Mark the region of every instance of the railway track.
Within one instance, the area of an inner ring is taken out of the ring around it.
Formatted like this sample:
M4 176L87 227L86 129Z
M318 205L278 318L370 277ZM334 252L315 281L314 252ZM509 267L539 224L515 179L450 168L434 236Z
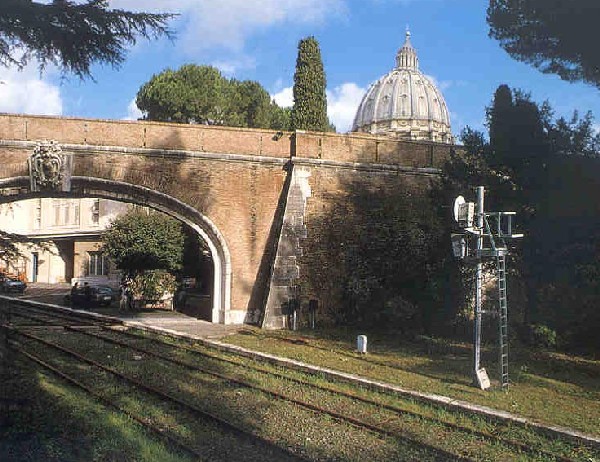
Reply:
M238 388L248 390L251 395L261 395L271 402L301 409L317 423L324 418L335 421L342 427L372 434L380 439L391 440L423 454L422 460L488 460L484 448L490 446L501 447L505 456L514 455L515 459L572 461L581 460L558 450L547 450L552 444L540 434L535 441L521 441L503 434L503 429L495 426L489 431L482 430L466 416L440 417L431 406L425 406L398 398L391 404L362 390L346 390L338 385L315 380L296 372L286 371L197 345L186 345L159 336L94 321L82 324L80 316L71 317L63 312L57 317L38 309L23 310L14 316L13 334L22 339L16 347L37 363L75 384L82 381L35 354L32 342L112 376L150 394L169 401L250 439L258 437L262 444L291 458L308 457L297 448L286 449L260 437L214 414L176 393L173 385L167 385L168 392L151 384L151 380L142 381L136 373L118 366L118 361L99 361L109 352L116 357L135 356L149 362L151 357L157 368L169 369L169 375L182 376L184 370L205 383L216 382L216 389ZM475 449L471 451L443 443L443 436L461 434L461 439L472 442ZM434 427L442 437L433 442L420 436L419 428ZM173 437L172 444L193 455L187 443ZM18 319L25 319L29 322L19 327ZM40 325L55 326L46 332ZM88 347L74 349L73 345L83 345ZM88 386L89 394L95 391Z

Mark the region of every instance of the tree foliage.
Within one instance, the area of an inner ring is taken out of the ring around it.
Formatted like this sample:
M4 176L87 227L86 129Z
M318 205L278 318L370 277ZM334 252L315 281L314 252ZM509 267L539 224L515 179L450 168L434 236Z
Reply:
M600 195L600 185L597 180L600 175L600 136L594 132L592 114L580 118L576 112L568 122L564 118L554 119L550 105L534 103L526 93L502 85L498 88L487 114L490 141L481 133L468 129L463 132L464 152L454 157L445 171L456 192L464 192L477 185L485 185L489 193L486 197L486 210L514 210L518 212L517 220L526 234L509 264L513 271L512 278L522 285L522 295L511 305L512 319L529 326L545 326L558 333L558 344L564 347L600 350L600 344L589 325L600 321L596 307L600 301L600 262L600 206L592 198Z
M187 64L175 71L168 69L154 76L139 89L136 102L139 109L145 112L145 118L149 120L256 128L271 128L281 130L289 129L289 113L272 102L269 94L258 82L227 79L215 67Z
M116 264L118 269L131 273L142 272L146 270L157 270L178 271L182 266L184 238L181 223L176 220L158 212L147 213L135 210L117 218L109 227L102 237L103 245L103 250Z
M544 73L553 73L568 81L584 81L600 88L600 59L595 41L591 39L590 32L595 30L600 20L600 11L597 0L490 0L487 12L487 21L490 27L489 35L500 42L500 44L513 58L534 66Z
M120 65L124 59L126 47L135 44L138 37L153 38L164 36L171 38L172 34L167 26L167 22L173 15L126 11L121 9L110 9L108 0L87 0L80 2L65 0L54 0L50 2L41 2L29 0L3 0L0 10L0 63L5 66L14 65L21 67L27 64L32 58L38 61L42 69L50 63L55 64L67 72L73 73L81 78L90 77L90 69L93 63L109 64L115 66Z
M21 250L18 245L18 243L30 243L25 236L0 230L0 260L8 262L11 261L15 261L20 258L24 256Z
M300 40L298 47L298 52L294 77L293 95L294 99L294 105L292 111L292 125L294 129L317 131L330 131L331 127L327 117L326 79L318 41L311 36Z

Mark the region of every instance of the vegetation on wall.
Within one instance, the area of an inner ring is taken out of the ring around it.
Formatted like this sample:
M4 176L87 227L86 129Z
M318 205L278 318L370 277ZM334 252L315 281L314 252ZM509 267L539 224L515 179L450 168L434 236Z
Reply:
M174 70L168 69L154 76L139 89L135 103L145 114L145 119L159 121L256 128L268 128L287 131L290 127L290 110L278 106L271 99L269 93L256 81L242 81L224 78L218 69L211 66L188 64Z
M307 270L301 275L304 295L319 299L323 309L321 316L336 324L360 324L366 327L392 329L407 335L423 332L439 332L449 326L456 304L450 300L461 295L452 293L452 287L460 288L458 271L451 257L447 225L429 192L430 180L420 180L420 184L409 178L400 179L393 175L382 177L345 180L342 188L343 194L335 198L335 206L310 219L309 227L314 237L303 242L304 254L308 256L301 266Z

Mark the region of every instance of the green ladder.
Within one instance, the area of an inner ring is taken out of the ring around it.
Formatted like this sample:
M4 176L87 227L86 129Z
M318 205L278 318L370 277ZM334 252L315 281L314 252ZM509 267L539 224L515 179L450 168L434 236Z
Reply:
M507 300L506 261L504 255L498 255L497 260L498 290L499 290L499 356L501 385L503 389L507 389L509 385L508 366L508 317Z

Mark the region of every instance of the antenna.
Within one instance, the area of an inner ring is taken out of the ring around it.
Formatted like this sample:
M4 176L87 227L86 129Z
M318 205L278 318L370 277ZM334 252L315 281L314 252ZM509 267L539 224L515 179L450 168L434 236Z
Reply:
M454 202L453 213L455 221L459 222L459 212L460 206L466 203L466 202L463 196L459 195L455 200Z

